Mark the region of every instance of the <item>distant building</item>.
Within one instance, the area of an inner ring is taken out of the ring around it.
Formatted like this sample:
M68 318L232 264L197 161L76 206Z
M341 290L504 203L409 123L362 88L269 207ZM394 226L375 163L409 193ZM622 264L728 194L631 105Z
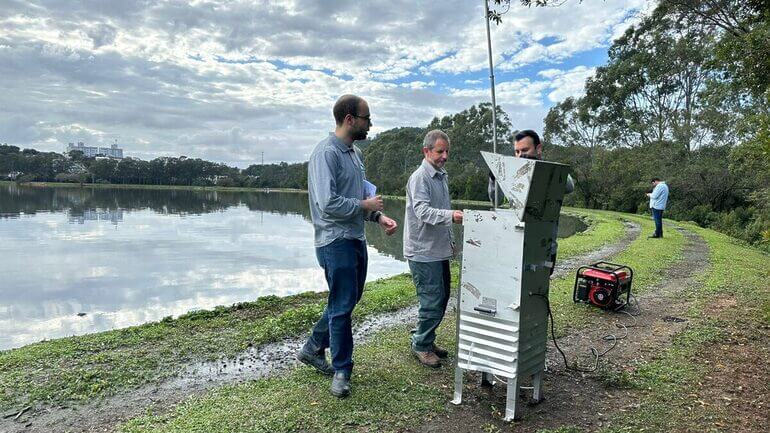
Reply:
M89 157L104 156L106 157L122 159L123 157L123 149L118 147L117 143L113 144L109 147L84 146L86 145L82 142L78 142L77 144L73 143L68 143L67 152L75 150L83 152L84 156Z

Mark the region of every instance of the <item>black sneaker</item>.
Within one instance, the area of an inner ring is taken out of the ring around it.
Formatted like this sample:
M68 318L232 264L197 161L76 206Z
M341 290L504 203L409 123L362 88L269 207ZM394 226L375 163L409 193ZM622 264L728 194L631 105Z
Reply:
M346 397L351 393L350 377L345 372L341 371L335 373L331 385L330 390L331 394L338 398L342 398Z
M303 348L297 353L296 357L299 361L305 364L314 368L322 374L330 376L334 374L334 370L330 364L327 361L324 353L320 354L314 354L306 352Z

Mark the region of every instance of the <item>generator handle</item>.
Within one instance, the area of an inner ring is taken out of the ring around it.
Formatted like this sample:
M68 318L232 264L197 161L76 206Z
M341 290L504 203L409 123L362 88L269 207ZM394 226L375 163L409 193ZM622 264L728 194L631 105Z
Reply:
M588 266L584 267L605 272L611 272L615 276L617 281L620 281L617 277L617 272L623 269L627 269L629 272L629 278L633 280L633 269L627 265L623 265L605 261L600 261ZM611 269L598 267L601 265L607 265L615 267Z

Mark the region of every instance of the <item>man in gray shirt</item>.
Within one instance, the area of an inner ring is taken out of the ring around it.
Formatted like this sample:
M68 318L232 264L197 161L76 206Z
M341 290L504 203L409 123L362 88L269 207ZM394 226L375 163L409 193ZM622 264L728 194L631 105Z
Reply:
M315 368L324 374L333 375L331 393L339 398L350 394L350 379L353 366L352 356L353 346L351 319L352 311L362 295L366 277L368 259L364 230L364 220L378 223L389 236L397 230L397 222L381 213L384 204L380 196L366 197L365 174L361 150L352 143L357 140L364 140L372 123L368 104L362 98L352 95L342 95L334 105L333 112L336 123L336 130L317 145L310 157L308 168L308 183L309 201L315 236L316 257L324 271L329 290L328 302L322 316L313 328L310 337L297 355L298 360ZM331 351L331 365L327 362L325 354L326 347Z
M448 159L450 143L448 135L439 130L431 130L424 138L422 151L425 157L421 164L411 175L406 186L406 203L404 241L404 256L407 258L420 303L417 328L412 337L411 349L419 361L424 365L435 368L441 366L440 359L448 355L447 351L435 345L435 332L443 318L450 294L450 282L449 261L454 254L454 244L452 234L452 223L462 224L463 211L452 210L448 188L447 174L443 167Z

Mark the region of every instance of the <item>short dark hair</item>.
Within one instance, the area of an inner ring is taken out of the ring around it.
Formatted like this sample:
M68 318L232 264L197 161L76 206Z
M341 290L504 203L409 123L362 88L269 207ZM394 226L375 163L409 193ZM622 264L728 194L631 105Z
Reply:
M349 94L341 96L336 102L333 108L333 114L337 125L341 125L347 115L351 115L355 116L358 115L358 110L361 103L364 102L364 99L355 95Z
M523 130L516 133L515 138L515 143L527 137L532 138L534 145L537 146L541 144L541 141L539 136L535 131L531 130Z
M652 182L661 181L661 179L657 177L653 177L651 180L651 184Z

